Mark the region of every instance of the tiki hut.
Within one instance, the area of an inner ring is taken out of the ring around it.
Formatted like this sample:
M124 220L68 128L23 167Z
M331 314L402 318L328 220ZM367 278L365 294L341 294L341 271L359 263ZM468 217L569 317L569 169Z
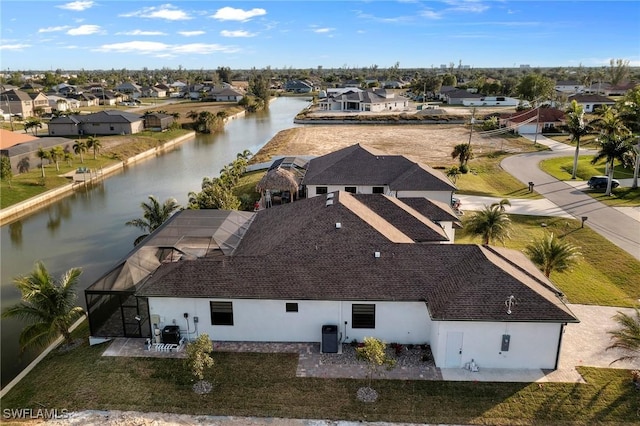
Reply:
M298 191L299 186L298 181L292 172L282 168L276 168L268 171L262 178L256 186L256 189L262 194L266 206L270 201L267 195L273 192L283 192L288 191L290 195L290 201L293 202L293 194Z

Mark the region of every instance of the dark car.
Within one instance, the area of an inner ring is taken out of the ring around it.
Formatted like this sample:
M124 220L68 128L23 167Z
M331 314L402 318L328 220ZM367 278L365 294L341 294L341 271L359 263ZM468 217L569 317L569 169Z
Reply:
M593 176L588 180L587 184L589 188L594 189L606 189L608 181L608 176ZM613 179L611 185L612 188L617 188L620 184L618 180Z

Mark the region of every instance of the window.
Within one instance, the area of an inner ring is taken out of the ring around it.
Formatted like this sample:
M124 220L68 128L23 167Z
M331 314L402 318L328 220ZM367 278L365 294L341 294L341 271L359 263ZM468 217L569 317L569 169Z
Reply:
M298 312L298 303L286 303L286 312Z
M327 194L328 190L328 188L326 187L316 187L316 195Z
M232 302L210 302L211 317L211 321L212 325L233 325L233 311Z
M383 194L384 192L384 187L373 187L372 189L372 193L375 194Z
M355 194L357 190L356 187L352 186L347 186L349 187L345 187L345 191L351 193Z
M352 304L352 328L375 328L375 304Z

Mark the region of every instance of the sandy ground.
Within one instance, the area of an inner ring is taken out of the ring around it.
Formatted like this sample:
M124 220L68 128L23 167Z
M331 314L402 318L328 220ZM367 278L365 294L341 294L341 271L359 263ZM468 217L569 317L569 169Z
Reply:
M415 161L435 167L456 165L458 161L451 158L451 153L455 145L469 142L469 127L461 125L305 125L307 126L284 130L279 133L256 154L254 162L269 161L270 157L277 155L322 155L358 143L364 144L389 154L405 155ZM480 137L476 131L472 137L471 143L476 156L500 149L518 153L521 149L519 145L514 139L496 137Z

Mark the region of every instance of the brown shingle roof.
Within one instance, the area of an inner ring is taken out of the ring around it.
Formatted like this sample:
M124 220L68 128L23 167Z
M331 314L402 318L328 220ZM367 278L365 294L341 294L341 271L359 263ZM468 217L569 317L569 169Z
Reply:
M303 180L303 185L387 185L393 190L452 191L456 189L443 174L429 167L416 163L401 155L390 155L364 145L356 144L310 160L307 171Z
M433 320L529 321L571 322L577 320L558 297L552 284L520 252L471 245L395 243L387 237L398 232L404 235L419 235L414 228L416 218L401 212L396 200L390 201L384 195L358 196L342 192L333 194L332 204L327 205L327 197L315 197L258 212L233 255L163 264L139 290L138 295L164 297L235 298L300 300L426 301ZM512 294L518 302L511 315L506 313L505 300ZM359 217L364 208L372 210L366 214L381 214L379 221ZM374 225L393 229L376 229ZM354 209L355 202L363 205Z

